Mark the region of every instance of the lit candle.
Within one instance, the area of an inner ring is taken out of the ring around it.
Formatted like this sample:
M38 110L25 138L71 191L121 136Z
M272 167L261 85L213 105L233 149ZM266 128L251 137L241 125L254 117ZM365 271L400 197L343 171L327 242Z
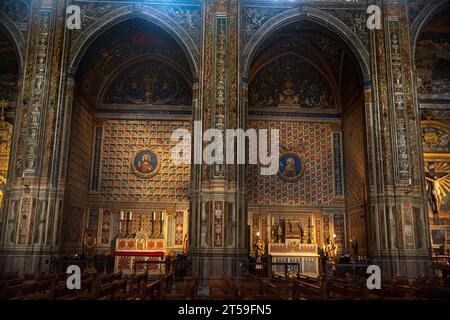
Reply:
M132 218L132 211L130 211L129 214L129 219L131 222Z
M156 212L153 212L153 219L155 222L156 218Z
M164 212L161 212L161 221L164 221Z
M122 211L120 211L120 220L122 220L123 222L124 218L124 212Z

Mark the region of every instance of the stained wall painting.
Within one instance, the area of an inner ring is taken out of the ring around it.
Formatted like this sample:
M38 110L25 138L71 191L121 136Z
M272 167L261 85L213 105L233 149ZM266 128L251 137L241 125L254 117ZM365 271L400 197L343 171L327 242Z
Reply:
M149 59L133 64L118 73L108 86L102 102L108 104L135 104L139 105L143 104L154 105L192 105L192 92L191 85L187 76L183 76L179 70L176 70L174 66L166 62L159 60L153 61Z
M184 211L179 211L177 210L174 215L175 235L175 246L182 246L184 240L183 236L184 232Z
M88 213L87 230L93 232L94 235L98 235L97 234L99 228L99 224L100 214L99 209L89 209Z
M260 175L259 166L249 165L247 175L248 183L247 187L249 204L260 205L305 205L314 206L329 205L334 198L333 175L333 158L331 134L331 124L321 123L285 121L273 121L249 120L249 127L257 129L264 129L275 128L280 130L280 152L292 152L302 155L304 167L304 171L297 181L284 181L279 175L267 176Z
M109 245L111 240L111 234L112 224L111 226L112 218L112 214L111 210L103 210L102 216L101 235L101 245Z
M263 106L294 107L302 108L306 111L320 109L330 113L341 111L343 107L342 103L343 97L340 93L343 74L347 68L354 69L349 63L354 63L354 59L346 44L330 34L329 30L315 23L302 21L287 25L275 33L258 48L249 71L249 103L251 107ZM357 74L353 73L353 82Z
M312 66L304 61L293 55L287 55L276 60L260 70L249 85L249 102L250 106L297 106L301 108L312 109L331 109L335 107L335 103L332 91L326 79Z
M301 177L305 169L305 165L304 160L302 156L296 153L292 152L286 152L281 155L279 161L280 165L279 166L278 176L282 179L289 182L293 182L298 181Z
M171 159L171 150L178 143L171 141L172 132L177 129L185 129L190 130L190 125L188 121L126 120L107 120L104 124L104 132L101 173L102 178L100 191L102 198L106 201L141 201L170 202L177 201L182 202L188 200L190 176L190 165L176 165ZM159 169L150 177L145 177L141 175L137 175L133 169L133 160L136 154L143 149L150 150L158 155Z

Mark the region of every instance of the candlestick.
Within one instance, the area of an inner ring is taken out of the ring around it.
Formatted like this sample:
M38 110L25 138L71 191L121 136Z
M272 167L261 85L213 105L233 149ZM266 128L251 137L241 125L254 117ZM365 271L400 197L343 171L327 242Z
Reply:
M123 221L124 219L124 211L120 211L120 220Z

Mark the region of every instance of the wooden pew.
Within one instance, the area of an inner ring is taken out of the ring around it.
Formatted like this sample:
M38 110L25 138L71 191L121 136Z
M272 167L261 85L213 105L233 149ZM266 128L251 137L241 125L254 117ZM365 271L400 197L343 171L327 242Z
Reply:
M164 275L163 275L162 279L161 288L161 294L171 294L174 280L174 273L173 271L168 274Z
M258 281L253 281L249 282L241 282L239 288L239 298L243 300L252 299L256 296L260 294L260 282Z
M193 275L189 277L185 277L184 280L186 282L192 282L193 288L193 296L195 297L197 296L198 284L198 275L194 274Z
M152 282L145 285L140 296L140 300L155 300L160 299L161 295L161 280L157 280Z
M175 294L182 295L183 295L183 299L189 298L189 299L193 300L194 298L194 283L192 282L177 282L179 283L175 283ZM165 296L167 295L166 293Z
M300 280L296 280L293 284L292 294L292 298L298 300L317 300L322 299L322 288L320 285L307 282L304 282Z

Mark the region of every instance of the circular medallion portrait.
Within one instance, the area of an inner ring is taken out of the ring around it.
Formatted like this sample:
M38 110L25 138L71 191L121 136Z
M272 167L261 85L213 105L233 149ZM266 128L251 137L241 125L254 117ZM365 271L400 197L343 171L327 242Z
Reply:
M279 162L279 169L278 174L280 178L284 180L289 182L293 182L298 181L303 173L304 169L304 163L303 158L299 155L295 153L291 152L287 152L282 154L281 154Z
M147 150L141 150L137 152L133 158L132 163L134 173L138 176L143 178L147 178L151 177L156 174L159 168L159 161L158 156L155 152L145 149Z

